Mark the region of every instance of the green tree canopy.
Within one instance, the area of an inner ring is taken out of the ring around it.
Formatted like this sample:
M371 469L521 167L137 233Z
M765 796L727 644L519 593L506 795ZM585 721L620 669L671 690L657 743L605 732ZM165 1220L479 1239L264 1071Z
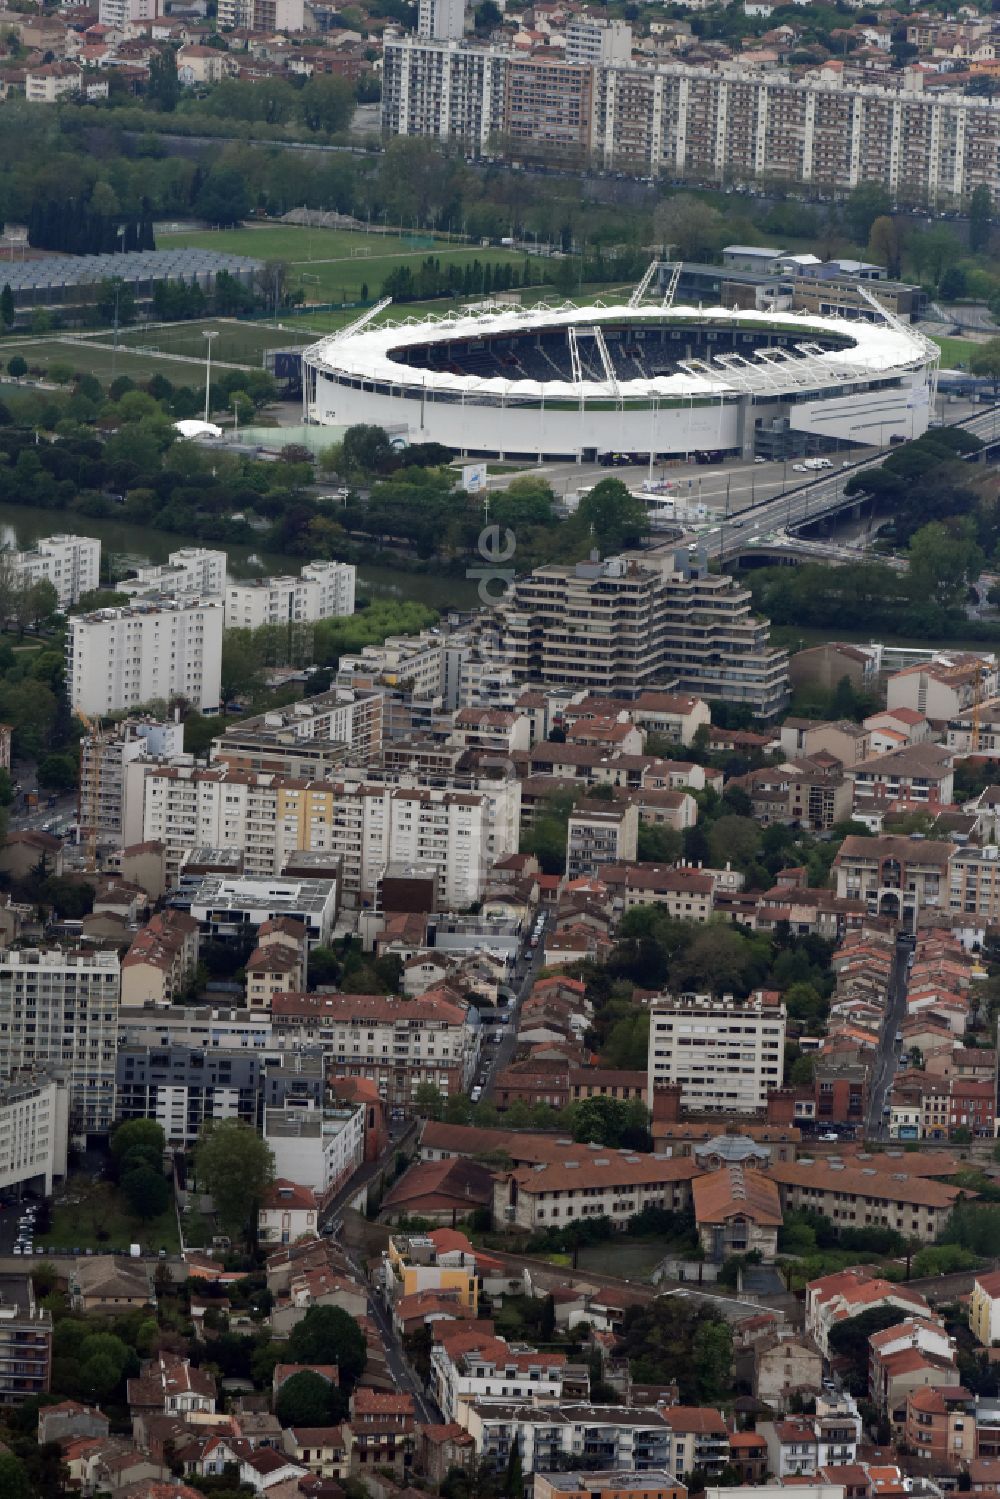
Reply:
M256 1131L241 1121L231 1119L206 1124L196 1147L196 1174L211 1195L220 1219L230 1233L240 1236L256 1231L255 1217L260 1200L274 1176L274 1160L272 1152Z
M341 1388L349 1392L365 1369L367 1353L364 1335L356 1322L341 1308L330 1306L313 1306L308 1309L304 1318L293 1328L288 1341L288 1362L309 1364L334 1364L338 1366Z
M336 1386L322 1376L309 1369L292 1376L282 1384L275 1405L275 1411L283 1427L305 1426L310 1427L328 1426L346 1413L346 1403Z

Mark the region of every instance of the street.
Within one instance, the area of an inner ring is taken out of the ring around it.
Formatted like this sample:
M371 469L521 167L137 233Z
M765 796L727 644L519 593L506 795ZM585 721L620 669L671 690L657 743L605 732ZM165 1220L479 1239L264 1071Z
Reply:
M478 1081L483 1090L482 1097L487 1100L491 1095L498 1075L511 1061L516 1047L521 1005L532 987L538 972L543 967L545 928L543 924L536 947L525 954L522 948L510 977L514 998L506 1011L506 1021L499 1044L489 1045L482 1050Z
M908 960L912 949L908 940L903 937L897 939L894 962L890 978L885 1011L872 1076L866 1132L866 1138L872 1140L888 1138L888 1122L884 1112L896 1072L899 1052L895 1039L905 1017L907 1008Z

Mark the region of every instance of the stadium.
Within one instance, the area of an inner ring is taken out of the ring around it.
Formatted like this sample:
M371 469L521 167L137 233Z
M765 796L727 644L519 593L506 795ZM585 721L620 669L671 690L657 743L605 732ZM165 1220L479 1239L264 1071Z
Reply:
M465 456L536 460L711 456L784 458L854 444L884 444L921 435L929 424L939 348L864 294L871 315L857 320L782 312L672 306L669 292L655 304L641 304L649 276L628 304L510 306L374 323L386 302L303 352L303 401L306 420L328 425L378 424L415 442L437 442Z

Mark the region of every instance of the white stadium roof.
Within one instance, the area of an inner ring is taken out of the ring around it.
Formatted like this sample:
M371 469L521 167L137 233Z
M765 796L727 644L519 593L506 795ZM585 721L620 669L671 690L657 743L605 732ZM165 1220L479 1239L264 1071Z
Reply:
M789 392L890 375L928 363L938 352L920 333L895 319L875 322L798 313L712 307L600 304L516 307L473 313L462 311L379 325L363 319L303 351L304 364L344 377L456 394L563 400L607 398L610 393L629 399L708 397ZM584 339L595 326L620 324L735 325L750 331L756 328L802 337L795 340L796 356L783 355L780 349L755 350L747 357L725 353L716 360L679 360L680 372L643 379L552 381L458 374L407 365L391 358L389 352L406 347L564 327ZM835 336L850 340L844 348L820 348L814 340Z

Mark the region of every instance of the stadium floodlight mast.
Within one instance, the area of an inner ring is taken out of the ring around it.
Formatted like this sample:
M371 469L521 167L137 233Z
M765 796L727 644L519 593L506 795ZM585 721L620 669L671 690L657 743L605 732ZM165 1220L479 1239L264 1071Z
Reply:
M207 424L209 420L212 347L212 342L218 335L218 330L203 330L203 335L206 341L207 348L205 390L204 420Z

